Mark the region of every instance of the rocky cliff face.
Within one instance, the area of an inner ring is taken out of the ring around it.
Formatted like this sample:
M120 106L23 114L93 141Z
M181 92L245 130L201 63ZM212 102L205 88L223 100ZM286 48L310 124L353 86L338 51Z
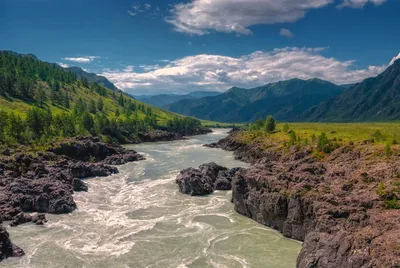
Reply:
M278 230L285 236L305 242L298 257L297 266L301 268L322 267L400 267L400 209L390 209L390 202L396 202L399 198L400 159L397 155L389 159L382 157L376 157L376 153L371 147L343 147L336 150L324 162L313 158L310 152L292 150L289 154L273 149L262 150L259 144L242 144L235 139L235 133L212 146L234 151L237 158L253 163L252 167L246 170L241 170L235 175L232 185L232 201L237 212L253 219L260 223Z

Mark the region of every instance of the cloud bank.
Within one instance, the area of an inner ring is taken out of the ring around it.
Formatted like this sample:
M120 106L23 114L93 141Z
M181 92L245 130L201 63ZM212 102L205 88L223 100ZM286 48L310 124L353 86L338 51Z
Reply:
M172 16L166 20L174 26L176 31L195 35L203 35L208 33L212 30L216 31L229 33L234 32L238 34L247 35L252 33L248 27L252 25L263 24L270 24L290 22L294 22L304 17L307 11L309 10L323 7L333 2L333 0L259 0L194 0L189 3L182 3L174 5L171 10Z
M95 59L99 59L101 57L97 56L87 56L83 57L69 57L63 58L63 60L72 62L81 63L89 63L95 60Z
M344 7L354 8L362 8L368 4L370 3L375 5L376 6L380 5L386 2L386 0L344 0L344 1L336 7L341 8L346 8Z
M236 58L225 56L204 54L186 57L172 61L163 66L158 65L150 66L138 73L131 68L123 70L107 70L100 74L105 76L118 87L128 92L138 94L155 94L168 92L181 93L186 93L198 90L213 90L224 91L233 86L245 87L247 88L264 85L268 83L295 78L305 79L318 78L330 81L337 84L343 84L359 82L368 77L375 76L383 71L388 66L369 66L365 68L356 68L354 60L340 61L334 58L325 57L321 53L325 48L304 48L288 47L267 52L259 51Z
M170 11L171 15L165 20L173 25L176 31L193 35L202 35L207 34L213 31L229 33L234 33L242 35L248 35L252 33L249 27L253 25L285 23L295 22L305 17L306 13L311 10L322 8L334 3L341 2L336 6L340 9L345 8L362 8L370 3L379 6L388 0L287 0L191 0L193 1L173 5Z

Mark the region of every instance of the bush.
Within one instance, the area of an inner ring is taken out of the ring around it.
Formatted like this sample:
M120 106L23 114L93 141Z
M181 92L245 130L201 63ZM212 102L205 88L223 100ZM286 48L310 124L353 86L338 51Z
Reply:
M266 120L265 127L266 131L270 133L274 131L276 127L276 122L274 118L272 116L268 116Z
M391 146L388 142L385 147L385 153L387 157L391 157L393 153L392 148L391 150Z
M323 132L318 139L317 149L321 152L328 153L328 154L335 150L338 146L338 145L335 141L334 143L330 141L325 133Z
M286 132L290 131L289 130L289 127L288 123L285 123L283 127L283 131Z
M394 195L391 199L386 199L384 200L385 208L388 209L400 209L400 207L398 203L398 201Z

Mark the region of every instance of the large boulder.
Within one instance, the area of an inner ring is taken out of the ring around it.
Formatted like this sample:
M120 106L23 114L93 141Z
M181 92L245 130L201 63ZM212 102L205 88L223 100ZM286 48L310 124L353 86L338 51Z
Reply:
M181 171L176 179L176 183L178 184L180 192L191 195L204 195L212 193L215 190L229 190L232 188L231 184L232 180L239 168L235 168L230 170L213 162L212 163L204 164L199 167L199 169L189 168Z
M9 234L4 227L0 225L0 261L10 257L20 257L24 255L24 251L18 247L16 246L10 241Z
M198 170L191 168L187 168L189 169L182 170L176 179L180 192L193 196L205 195L209 194L213 192L212 180L210 177L204 176L204 174Z
M183 136L180 134L172 132L169 132L161 130L154 130L156 131L146 132L142 132L138 134L138 138L139 138L141 142L149 142L168 141L179 140L183 139Z

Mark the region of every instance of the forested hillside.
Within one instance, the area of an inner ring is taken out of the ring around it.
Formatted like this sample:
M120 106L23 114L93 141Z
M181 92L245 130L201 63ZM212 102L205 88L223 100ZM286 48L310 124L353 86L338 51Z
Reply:
M182 134L188 134L201 127L200 121L190 118L177 115L139 102L123 92L111 90L96 83L91 83L83 76L78 80L76 74L64 69L57 65L40 61L34 55L22 55L8 51L0 51L0 144L7 144L20 143L27 144L50 141L58 138L89 134L98 135L120 142L127 142L135 139L135 135L139 132L160 128L178 132Z
M366 79L362 82L352 86L337 97L327 100L303 113L298 121L321 121L344 122L371 121L396 121L400 120L400 60L397 60L391 65L381 74L376 77Z

